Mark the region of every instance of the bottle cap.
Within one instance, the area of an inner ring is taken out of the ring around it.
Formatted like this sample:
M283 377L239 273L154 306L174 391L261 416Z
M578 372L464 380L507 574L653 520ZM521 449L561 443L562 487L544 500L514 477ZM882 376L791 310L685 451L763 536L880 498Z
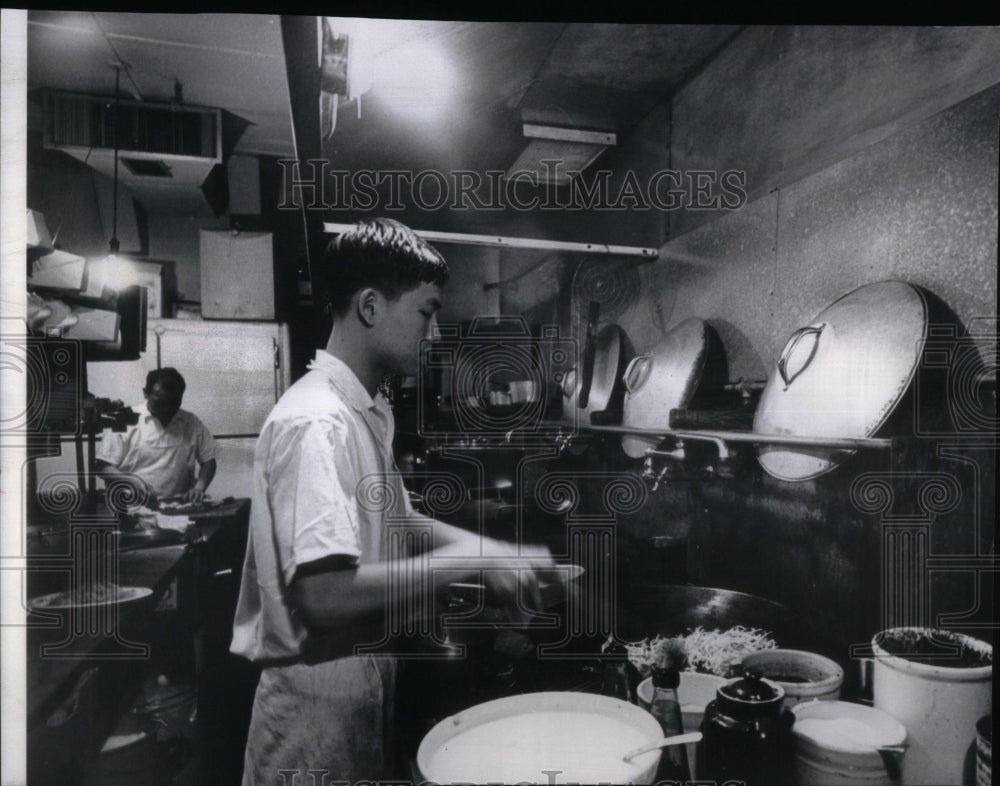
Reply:
M654 666L651 671L653 688L675 689L678 687L680 678L678 669Z

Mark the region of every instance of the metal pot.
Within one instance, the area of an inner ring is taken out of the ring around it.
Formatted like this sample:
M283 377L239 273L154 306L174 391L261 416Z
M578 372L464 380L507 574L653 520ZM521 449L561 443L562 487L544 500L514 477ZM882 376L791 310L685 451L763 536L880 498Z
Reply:
M627 336L619 326L612 324L606 326L588 338L588 343L580 363L565 375L562 386L563 406L563 420L574 424L599 425L602 420L606 423L616 420L620 409L623 390L621 383L623 372L633 355ZM597 413L606 413L603 418Z
M620 599L616 616L617 634L626 641L635 641L656 635L669 636L682 635L699 626L709 630L724 630L739 625L768 631L779 646L796 648L823 653L837 653L839 644L826 641L812 630L807 621L782 604L751 594L716 588L676 585L663 585L640 588Z
M804 326L794 331L782 350L755 413L754 432L796 436L868 438L883 426L911 385L927 333L929 309L927 293L902 281L885 281L859 287L835 301ZM795 481L811 479L830 471L854 452L824 448L806 448L782 446L762 446L757 450L761 465L770 475L783 480Z
M630 703L604 696L566 691L529 693L478 704L439 722L424 737L417 752L417 764L422 778L435 783L570 783L652 783L660 757L658 749L638 756L627 763L621 758L628 752L662 737L660 725L650 713Z
M636 356L625 369L623 380L626 391L623 406L623 425L640 429L669 429L671 409L686 407L698 385L705 364L708 342L708 327L702 319L692 317L671 328L660 342L647 353ZM626 454L633 458L641 458L648 448L655 447L659 439L626 434L622 439L622 446Z

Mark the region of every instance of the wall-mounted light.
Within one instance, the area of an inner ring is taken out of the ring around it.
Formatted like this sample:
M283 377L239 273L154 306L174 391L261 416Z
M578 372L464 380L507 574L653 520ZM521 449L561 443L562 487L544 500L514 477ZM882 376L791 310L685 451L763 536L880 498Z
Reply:
M437 46L423 42L401 46L384 53L373 63L372 92L394 110L418 119L430 119L438 116L447 109L452 99L456 82L454 65Z
M336 93L341 101L356 101L360 117L361 96L368 92L389 110L409 118L420 120L439 117L452 101L457 83L456 69L440 45L440 41L414 40L414 22L410 20L388 20L355 18L327 17L323 19L324 41L324 74L340 76L338 69L343 66L343 86Z

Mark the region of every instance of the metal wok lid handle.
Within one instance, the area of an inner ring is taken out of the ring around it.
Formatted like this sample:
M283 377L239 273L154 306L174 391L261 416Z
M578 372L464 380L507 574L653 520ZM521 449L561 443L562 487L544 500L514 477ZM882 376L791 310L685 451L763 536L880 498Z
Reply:
M652 370L653 360L650 355L646 354L637 356L630 361L624 373L623 378L626 389L629 394L633 395L639 390L649 377Z
M815 356L819 343L820 336L827 323L823 322L799 328L792 334L781 353L778 363L778 371L785 385L784 390L788 390L793 381L807 368ZM805 336L810 336L813 343L805 360L796 371L789 375L787 366L788 362L799 343Z

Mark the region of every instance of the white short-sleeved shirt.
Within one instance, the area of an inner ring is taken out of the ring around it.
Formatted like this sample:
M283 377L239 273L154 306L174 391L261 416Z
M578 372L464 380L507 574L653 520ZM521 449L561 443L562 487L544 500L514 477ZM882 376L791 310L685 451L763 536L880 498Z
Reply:
M231 652L258 661L293 658L302 654L307 633L303 622L295 616L288 594L297 567L335 554L352 558L357 564L386 560L385 520L393 515L406 516L412 509L392 457L394 422L390 408L382 396L371 397L348 365L320 349L308 372L288 389L264 422L255 452L250 530L239 599L236 610Z
M210 432L194 414L183 409L179 410L165 428L144 405L137 408L140 420L123 432L106 432L95 452L96 459L106 462L122 472L137 475L151 487L159 498L183 494L190 490L196 481L196 466L216 458L216 444Z

